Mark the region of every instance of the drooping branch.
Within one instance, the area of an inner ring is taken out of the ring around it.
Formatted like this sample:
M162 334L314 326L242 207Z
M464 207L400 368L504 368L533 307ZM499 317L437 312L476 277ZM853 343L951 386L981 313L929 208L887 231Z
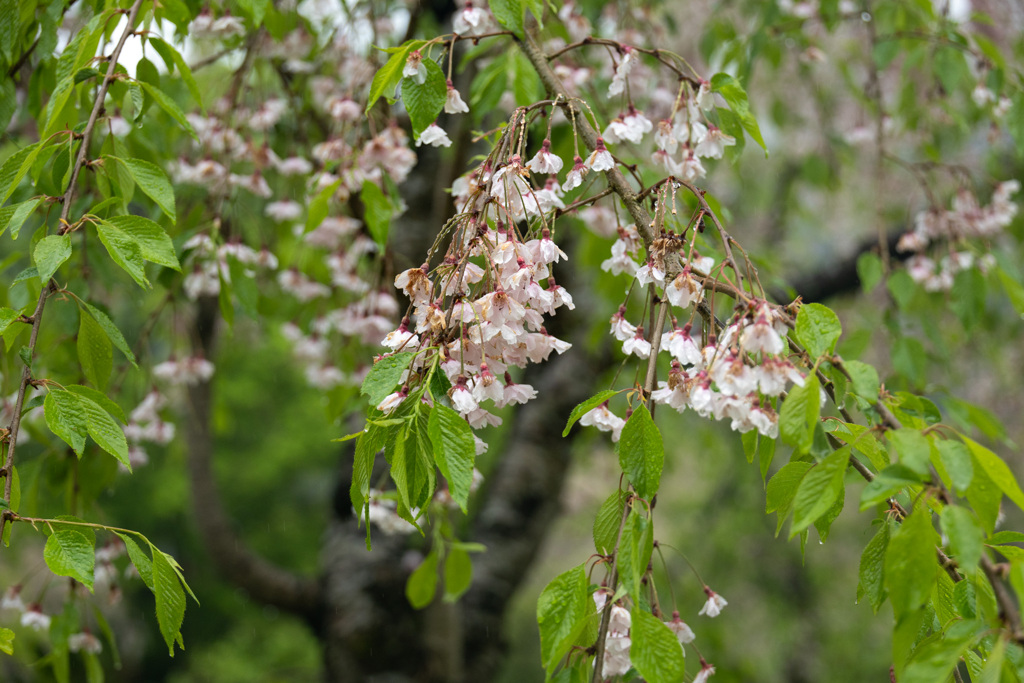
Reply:
M321 588L317 581L299 576L272 564L249 549L236 532L222 504L212 465L214 445L210 427L212 403L212 385L208 380L188 388L189 417L186 421L187 465L196 522L206 548L221 573L229 580L247 591L255 600L311 618L321 606ZM210 357L214 350L218 309L216 298L206 297L198 302L194 327L195 351L204 357Z

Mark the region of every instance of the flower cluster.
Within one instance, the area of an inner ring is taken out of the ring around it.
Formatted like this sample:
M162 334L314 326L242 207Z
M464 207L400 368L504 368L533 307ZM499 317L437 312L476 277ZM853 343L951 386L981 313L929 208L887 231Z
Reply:
M989 206L980 206L975 194L963 189L954 199L950 210L931 209L917 214L913 230L901 236L897 246L898 251L914 253L907 263L908 274L928 291L946 291L951 290L956 273L976 266L985 271L995 263L990 253L978 258L968 250L955 251L954 245L971 238L992 239L1010 224L1017 213L1017 205L1009 198L1020 190L1020 181L1010 180L999 184L994 191ZM926 248L938 242L946 243L950 246L949 253L936 260L924 254Z
M167 405L167 398L154 388L130 414L128 423L123 429L129 445L129 461L133 468L149 463L149 457L141 444L146 442L164 446L174 439L175 432L175 424L163 421L158 412ZM179 380L187 384L206 376L212 375L212 365L201 359L195 359L201 366L198 370L191 372L181 369L179 363L174 363L172 374L172 367L164 363L160 373L174 381Z

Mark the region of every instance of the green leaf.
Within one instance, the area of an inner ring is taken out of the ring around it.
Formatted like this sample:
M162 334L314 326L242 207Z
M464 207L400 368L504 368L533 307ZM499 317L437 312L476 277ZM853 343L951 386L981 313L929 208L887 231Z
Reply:
M524 22L525 8L523 4L523 0L488 0L489 7L495 18L501 26L513 32L519 39L523 39L524 35Z
M341 178L321 189L309 204L305 228L305 232L309 232L319 226L329 213L329 202L336 192L342 183Z
M793 522L790 528L790 538L807 528L819 518L831 509L844 490L844 476L850 457L850 446L845 446L812 467L802 479L794 498L793 505L794 513Z
M877 370L869 364L858 361L845 361L844 366L852 380L852 392L873 403L877 401L880 389L880 382Z
M152 561L149 557L135 541L131 536L120 532L115 532L125 544L128 556L138 572L140 577L148 588L155 593L153 578Z
M97 227L97 232L101 242L114 262L126 272L142 287L149 287L150 283L145 275L144 259L141 247L136 240L106 221L101 221Z
M886 432L886 437L893 446L901 464L919 474L925 476L929 474L930 458L930 444L928 440L918 429L902 428Z
M922 644L917 647L898 680L902 683L933 683L940 681L950 680L953 670L969 645L972 639L971 635L962 635L958 637L941 637Z
M145 217L132 215L110 217L107 221L132 238L139 244L143 258L148 261L179 271L181 270L174 246L168 234L159 224Z
M104 389L109 379L113 367L112 356L112 345L105 332L95 320L87 314L81 312L79 329L76 343L79 362L82 368L83 373L89 382L99 389Z
M15 637L15 632L7 628L0 628L0 652L10 655L14 655L14 646L13 642Z
M190 94L205 115L205 110L201 96L201 92L190 68L181 55L172 45L157 37L150 35L150 42L160 55L169 71L176 66L182 80L185 84Z
M998 486L975 459L973 467L973 474L971 483L966 492L966 496L970 505L978 515L986 532L992 533L999 515L1003 493Z
M151 198L170 219L172 223L176 222L175 198L172 186L165 172L155 164L139 159L123 159L109 155L106 159L112 159L123 167L142 191Z
M42 143L37 142L26 146L20 149L7 158L0 167L0 206L5 203L17 188L21 180L32 165L42 149Z
M54 389L48 393L44 402L44 414L47 424L51 431L63 440L81 457L85 444L88 431L88 414L79 397L72 393L66 391Z
M642 580L647 571L653 546L652 527L650 521L634 508L630 513L623 528L617 555L617 565L622 585L635 601L640 599L642 588Z
M95 559L94 545L86 535L76 530L62 529L55 531L49 536L44 548L44 560L49 568L55 575L73 578L83 584L92 592L93 588L93 575Z
M373 466L377 453L385 446L386 436L386 429L372 425L367 425L366 430L360 436L355 448L352 482L350 488L350 497L353 507L356 511L358 516L362 516L367 502L372 474ZM368 518L365 523L369 524Z
M885 583L897 618L916 610L928 600L939 569L935 549L939 544L938 536L932 527L930 511L925 507L914 511L891 537L885 556Z
M717 73L712 78L710 82L712 92L720 93L731 109L738 117L742 126L750 136L765 152L767 157L768 151L757 122L750 109L747 94L739 82L729 74L723 73Z
M874 612L877 612L885 596L884 578L885 574L885 557L889 539L889 525L884 520L878 531L868 544L861 556L859 568L859 581L857 593L858 602L863 598L867 598Z
M422 63L426 69L427 75L424 83L420 84L412 77L405 77L402 81L402 101L409 115L414 138L418 139L421 132L437 119L445 104L447 95L447 88L445 74L434 60L425 58Z
M856 263L856 267L862 290L865 294L870 293L881 280L884 275L881 260L875 253L865 252L859 256Z
M812 465L803 461L789 462L783 467L769 480L766 490L766 513L776 512L778 516L776 535L781 528L792 507L793 500L801 482Z
M563 437L567 437L573 424L577 421L585 414L607 401L619 392L612 390L605 390L598 393L577 405L572 411L569 417L565 428L562 433Z
M988 476L1002 491L1012 501L1020 508L1024 509L1024 493L1006 462L992 451L971 439L965 436L961 436L962 440L966 443L974 458Z
M920 486L923 478L920 474L900 464L894 464L880 471L873 480L863 489L860 501L860 509L864 510L890 498L910 486Z
M42 239L37 243L33 256L41 281L45 284L62 264L71 256L72 251L70 235L50 235Z
M615 550L625 507L625 494L617 489L601 506L594 521L593 528L593 538L597 552L608 556Z
M588 584L585 569L585 565L581 564L561 574L549 583L542 592L537 602L537 618L540 634L542 664L549 672L553 671L570 648L577 635L585 626L587 618L594 613L593 603L588 594Z
M395 390L401 380L402 375L415 356L414 352L402 352L385 356L376 361L362 383L361 394L368 396L370 405L374 407L378 405L390 394Z
M645 405L640 405L629 418L623 428L617 447L620 466L640 496L648 500L652 499L658 491L664 460L664 448L661 435Z
M151 544L152 562L152 575L156 606L156 613L161 633L169 649L170 656L174 657L174 645L176 641L183 650L184 647L180 632L185 612L185 595L179 577L172 564L174 560Z
M820 304L811 303L801 306L795 325L795 331L798 339L804 346L812 360L833 352L836 344L841 334L841 325L837 316L832 310Z
M115 347L123 354L134 367L138 368L134 354L128 345L123 335L106 313L86 302L81 302L80 305L84 311L88 313L99 324Z
M445 591L444 601L449 602L454 602L469 588L472 582L472 563L469 553L464 549L453 547L449 551L445 559L444 573Z
M797 386L793 388L783 402L779 417L780 435L784 443L793 446L797 452L806 452L813 443L814 430L819 422L820 414L820 387L816 375L810 374L805 381L804 387Z
M417 569L412 572L407 581L405 589L407 599L414 609L423 609L433 601L436 591L438 576L438 553L433 549L426 557Z
M190 123L176 102L167 95L160 89L149 83L137 81L142 87L146 93L150 95L160 108L162 109L192 137L198 142L199 139ZM173 214L168 214L173 220L174 220Z
M442 474L448 482L452 498L466 513L476 453L475 441L471 427L456 411L437 402L430 413L428 428L429 437L433 447L434 459Z
M79 396L79 402L87 416L88 434L101 448L113 456L131 472L131 467L128 455L128 446L124 432L114 419L97 403L83 396Z
M400 502L398 514L411 523L415 521L412 515L413 508L424 508L433 495L436 486L435 463L432 454L432 445L429 438L429 417L418 408L400 439L395 442L390 450L391 475L399 492Z
M362 187L361 198L365 208L364 219L371 235L382 251L386 250L389 232L390 222L395 210L388 198L375 182L365 180Z
M375 74L370 87L366 111L369 111L381 96L386 96L389 102L393 101L393 95L402 78L402 74L410 52L422 46L426 42L422 40L411 40L396 48L388 50L391 55L386 63Z
M23 202L7 206L0 210L0 236L6 229L10 228L12 239L17 239L20 232L21 227L42 201L42 198L36 198Z
M663 621L635 603L632 613L630 636L631 640L629 656L631 662L643 679L649 683L674 683L683 680L685 665L683 649L679 640Z
M982 554L982 546L985 535L975 515L965 508L953 505L946 505L941 512L941 522L943 532L949 540L950 549L960 568L969 575L978 564Z
M938 453L939 463L933 462L940 471L944 471L949 480L948 484L959 494L963 495L969 487L973 477L973 469L971 453L967 447L961 442L948 439L941 439L934 443L935 449L934 453Z

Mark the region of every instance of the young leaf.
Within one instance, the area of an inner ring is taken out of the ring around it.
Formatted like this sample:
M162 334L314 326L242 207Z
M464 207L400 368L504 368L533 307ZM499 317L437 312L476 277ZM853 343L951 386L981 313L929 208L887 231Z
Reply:
M792 507L793 500L801 482L812 465L803 461L789 462L783 467L769 480L766 490L766 513L776 512L778 516L776 535L781 528Z
M152 560L135 541L131 536L120 532L115 532L125 544L128 556L139 574L144 583L150 590L155 592L152 569Z
M14 655L14 649L13 642L16 634L11 629L5 628L0 628L0 652L10 655Z
M422 63L426 69L427 74L425 81L421 84L411 77L407 77L402 80L402 100L409 115L414 137L418 139L421 132L434 122L444 107L447 95L447 90L445 74L434 60L425 58Z
M145 260L179 271L181 270L179 262L172 241L164 229L160 225L145 217L132 215L110 217L107 222L127 234L139 244L142 255Z
M92 305L86 302L81 302L82 309L90 315L100 326L113 344L128 360L134 367L138 368L134 354L119 329L104 312Z
M488 0L491 11L495 18L501 26L511 31L521 40L524 36L524 22L525 8L523 4L523 0Z
M583 415L607 401L619 392L612 390L604 390L591 397L577 405L572 411L569 417L565 428L562 433L563 437L567 437L573 424L580 419Z
M435 595L438 578L438 554L436 550L432 550L418 567L410 575L405 587L407 599L414 609L423 609L433 601Z
M832 310L820 304L812 303L801 306L795 325L795 331L798 339L804 346L812 360L832 352L841 334L841 326L838 318Z
M615 550L616 544L625 506L625 494L617 489L601 506L598 512L593 525L593 538L597 552L604 554L610 554Z
M636 604L632 611L630 660L640 675L650 683L668 683L683 680L685 665L683 649L679 640L663 621Z
M629 515L624 526L618 548L618 567L623 587L626 588L635 601L641 596L642 579L646 573L652 549L653 535L650 521L634 508Z
M470 587L472 580L472 562L468 552L461 548L453 547L449 551L445 559L444 573L445 587L444 601L449 602L454 602Z
M739 82L729 74L723 73L716 73L710 81L711 91L721 94L731 109L738 117L742 126L756 143L767 153L768 151L757 122L750 109L747 94Z
M894 447L901 464L919 474L924 475L929 474L930 456L930 444L927 439L919 430L906 428L892 430L886 433L886 437Z
M957 560L958 566L965 572L971 572L979 563L983 550L982 546L985 535L975 515L965 508L954 505L946 505L941 512L942 530L948 539L953 558Z
M658 492L664 459L664 449L661 435L645 405L641 405L633 413L623 428L620 440L617 447L620 465L641 497L650 500Z
M581 564L561 574L549 583L542 592L537 602L537 619L540 633L542 665L550 672L556 667L586 623L587 618L594 613L594 606L588 595L585 567Z
M114 262L126 272L142 287L150 287L149 280L145 277L144 261L140 244L131 237L104 220L97 226L97 232L101 242Z
M105 388L110 376L113 367L112 354L112 344L104 331L90 315L81 312L79 329L76 343L79 362L85 375L89 382L99 389Z
M72 251L70 235L49 235L38 242L33 255L37 270L43 284L47 283L56 271L71 255Z
M175 101L158 88L151 84L146 82L138 81L138 83L145 91L157 104L163 110L194 139L198 142L199 139L191 124ZM173 221L174 219L173 214L169 214Z
M389 231L390 221L394 211L392 204L376 183L369 180L365 180L362 187L361 198L365 208L364 218L371 235L382 251L386 249Z
M205 114L205 109L202 102L201 93L190 68L181 55L172 45L157 37L149 36L150 42L164 61L168 71L172 70L172 65L178 69L181 78L201 111Z
M993 452L970 438L963 436L961 438L968 447L975 460L984 470L990 479L1019 507L1024 509L1024 493L1006 462Z
M391 102L397 87L402 79L402 74L410 52L422 46L425 41L421 40L414 40L406 43L401 46L387 50L391 55L386 63L375 74L370 87L366 110L369 111L381 96L386 96Z
M142 191L151 198L170 219L172 223L176 222L175 198L172 186L165 172L155 164L139 159L123 159L109 155L106 159L111 159L122 166Z
M161 633L169 649L169 653L173 658L175 641L184 650L180 632L185 612L185 596L179 577L171 563L172 558L150 544L152 556L152 575L156 606L156 613Z
M845 446L811 468L803 478L796 492L793 504L794 516L790 531L790 538L807 528L830 509L838 499L844 488L843 480L850 456L850 446Z
M880 382L877 370L869 364L858 361L845 361L844 364L847 371L852 379L852 392L873 403L878 399L880 387Z
M376 361L363 381L361 389L362 394L368 396L370 405L375 407L381 403L388 395L392 393L399 383L402 375L411 362L415 354L411 352L402 352L383 357Z
M70 392L54 389L48 393L44 402L44 414L47 424L51 431L63 440L81 457L85 444L88 431L88 415L78 396Z
M368 497L374 461L377 454L385 446L386 429L372 425L367 425L366 429L361 435L356 445L354 457L353 476L350 488L350 497L353 507L357 512L357 516L362 516Z
M861 556L859 571L859 581L857 593L857 601L866 596L874 612L877 612L885 596L884 578L885 574L885 557L889 539L889 527L888 523L883 522L878 531L868 544Z
M897 618L920 608L929 597L939 569L935 552L939 539L932 526L930 509L920 508L909 515L890 539L885 558L885 585L888 590Z
M465 513L472 482L476 450L472 430L467 422L454 410L439 403L430 412L428 427L429 438L433 446L434 459L443 476L447 479L452 498Z
M44 559L48 567L55 575L73 578L83 584L92 592L95 557L94 545L86 535L79 531L67 529L55 530L48 538L44 548Z
M797 386L793 388L783 402L779 417L780 434L784 443L791 445L799 452L806 452L813 442L814 430L819 421L820 409L819 383L817 377L811 373L806 380L804 386Z
M89 436L104 450L113 456L131 472L131 466L128 455L128 446L124 432L114 419L98 404L90 399L79 395L78 399L87 417L87 425Z

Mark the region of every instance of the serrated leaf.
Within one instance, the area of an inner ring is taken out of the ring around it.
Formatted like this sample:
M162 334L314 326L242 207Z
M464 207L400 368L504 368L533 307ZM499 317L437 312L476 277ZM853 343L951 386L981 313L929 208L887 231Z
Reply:
M663 621L637 605L633 607L630 634L631 641L629 655L631 662L641 676L649 683L673 683L683 680L685 665L683 649L679 640Z
M115 532L125 544L128 556L144 583L150 590L155 592L153 580L152 561L149 557L135 541L131 536L120 532Z
M78 396L69 392L55 389L48 393L44 402L44 414L47 424L51 431L63 440L81 457L85 444L88 431L88 415Z
M114 262L126 272L143 288L151 286L145 275L144 259L141 248L138 242L128 235L105 221L101 221L97 227L97 232L101 242Z
M878 531L868 544L861 556L859 570L858 601L863 597L867 598L874 612L877 612L885 596L885 587L884 583L885 571L885 557L889 539L889 524L883 521Z
M24 223L32 214L42 201L42 198L35 198L20 203L7 206L0 210L0 235L9 228L11 232L11 238L16 240Z
M795 325L795 331L798 339L804 346L812 360L833 352L836 344L841 334L841 325L837 315L829 308L820 304L812 303L801 306Z
M411 362L415 354L411 352L402 352L383 357L374 363L361 386L361 393L369 398L370 405L374 407L378 405L390 394L395 390L401 380L402 375Z
M862 491L860 502L860 509L864 510L893 496L910 486L918 486L923 482L920 474L900 464L896 464L888 467L879 472L873 480Z
M128 454L128 446L124 432L114 419L97 403L83 396L79 396L79 402L87 417L88 434L101 448L110 454L131 472L131 466Z
M55 575L73 578L83 584L92 592L95 557L94 545L86 535L76 530L63 529L56 531L49 536L44 548L44 560L49 568Z
M781 468L768 482L766 490L766 513L776 512L778 516L776 535L781 528L792 507L792 503L800 483L812 465L808 462L798 461L789 463Z
M843 479L850 456L850 446L845 446L812 467L801 480L793 501L794 516L790 531L790 538L807 528L830 509L838 499L844 488Z
M357 515L362 517L368 497L374 461L377 454L385 446L386 436L386 429L369 424L359 438L355 448L352 482L350 488L350 498ZM368 525L369 520L365 520Z
M721 94L731 109L738 117L742 126L750 136L765 152L767 156L768 151L757 122L750 109L747 94L739 82L733 77L725 73L716 73L710 81L711 91Z
M567 423L562 433L563 438L568 435L573 424L579 420L583 415L607 401L619 392L612 390L605 390L598 393L577 405L572 411L567 421Z
M900 463L906 467L923 476L929 474L930 456L930 444L928 440L919 430L906 428L886 432L886 437L894 447Z
M661 435L645 405L639 405L623 427L617 447L620 466L640 496L649 500L655 496L658 490L664 462L664 448Z
M160 54L169 71L172 63L178 70L180 76L201 111L205 114L205 108L202 101L201 92L190 68L181 55L172 45L157 37L150 35L150 43Z
M80 306L99 324L115 347L124 354L124 355L133 366L138 368L134 354L128 345L123 335L106 313L92 305L86 302L81 302Z
M156 203L159 208L169 217L172 223L176 222L175 198L172 186L165 172L159 167L145 160L132 158L126 159L108 155L105 159L112 159L124 169L139 188Z
M625 494L617 489L601 506L595 518L593 526L593 538L597 552L606 555L611 554L615 549L617 541L625 507Z
M400 439L389 445L390 451L391 476L399 493L399 516L413 524L417 516L413 512L414 508L422 509L433 495L436 485L435 465L428 430L429 416L420 412L416 412L401 435Z
M168 234L159 224L145 217L132 215L110 217L107 222L131 237L139 244L142 255L145 260L179 271L181 270L174 246Z
M20 318L20 313L9 308L4 307L0 307L0 334L6 331L9 326Z
M877 401L880 389L880 382L877 370L869 364L858 361L845 361L844 365L852 380L852 392L873 403Z
M437 402L431 411L428 424L429 437L433 447L434 459L442 474L448 482L452 499L459 505L463 512L467 511L468 499L472 482L476 451L472 430L468 423L454 410Z
M416 570L411 573L406 583L405 592L410 604L415 609L423 609L433 601L436 591L438 576L438 555L436 551L431 551Z
M426 42L420 39L407 42L401 46L388 51L391 55L388 60L375 74L371 84L365 111L369 111L380 97L386 96L390 102L397 87L402 79L402 74L410 52L422 46Z
M646 573L653 547L652 527L650 521L634 508L630 513L623 528L617 554L617 565L622 587L626 589L634 601L639 600L641 595L642 579Z
M141 85L144 90L157 104L161 108L193 138L198 142L199 140L191 124L187 119L184 113L173 99L168 96L160 89L149 83L138 81L139 85ZM169 214L174 221L173 212Z
M780 435L784 443L792 446L799 452L806 452L813 442L813 435L820 418L820 404L819 383L816 375L812 374L806 378L804 386L796 386L792 388L783 402L779 415Z
M585 567L581 564L561 574L549 583L542 592L537 602L537 620L540 633L542 665L551 673L572 645L577 635L585 625L587 619L594 611L593 604L588 595Z
M410 119L414 138L418 139L421 132L437 119L445 104L447 95L446 79L444 73L436 62L425 57L422 63L426 69L427 75L422 85L411 77L405 77L402 81L402 100Z
M42 282L46 284L56 271L72 254L71 237L66 235L50 235L38 241L33 254L33 259Z
M105 332L90 315L83 313L80 316L80 324L76 342L78 358L84 375L94 386L100 389L105 388L110 376L113 367L112 356L112 345Z
M990 450L966 436L960 437L968 447L975 460L984 470L988 476L1002 491L1012 501L1020 508L1024 510L1024 493L1006 462Z
M939 569L935 551L939 539L931 524L931 513L926 507L914 511L900 526L890 539L885 558L885 583L897 618L918 609L928 600Z
M9 156L0 167L0 205L4 205L18 186L21 180L32 165L42 149L42 143L36 142L21 148Z
M488 4L495 18L501 26L511 31L521 40L524 36L524 18L525 10L522 0L488 0Z
M472 568L472 561L467 551L453 546L446 555L444 568L445 602L455 602L471 586L473 573Z
M956 559L960 569L969 575L978 564L982 555L982 546L985 535L978 520L970 511L965 508L953 505L946 505L940 515L943 532L949 540L949 544L952 556Z
M184 649L180 634L180 628L184 618L185 608L185 595L179 577L171 563L171 558L151 544L153 589L155 596L157 618L161 633L169 649L169 653L173 658L175 641Z
M361 198L365 208L364 219L371 235L382 251L386 250L389 232L390 222L395 210L388 198L375 182L365 180L362 187Z

